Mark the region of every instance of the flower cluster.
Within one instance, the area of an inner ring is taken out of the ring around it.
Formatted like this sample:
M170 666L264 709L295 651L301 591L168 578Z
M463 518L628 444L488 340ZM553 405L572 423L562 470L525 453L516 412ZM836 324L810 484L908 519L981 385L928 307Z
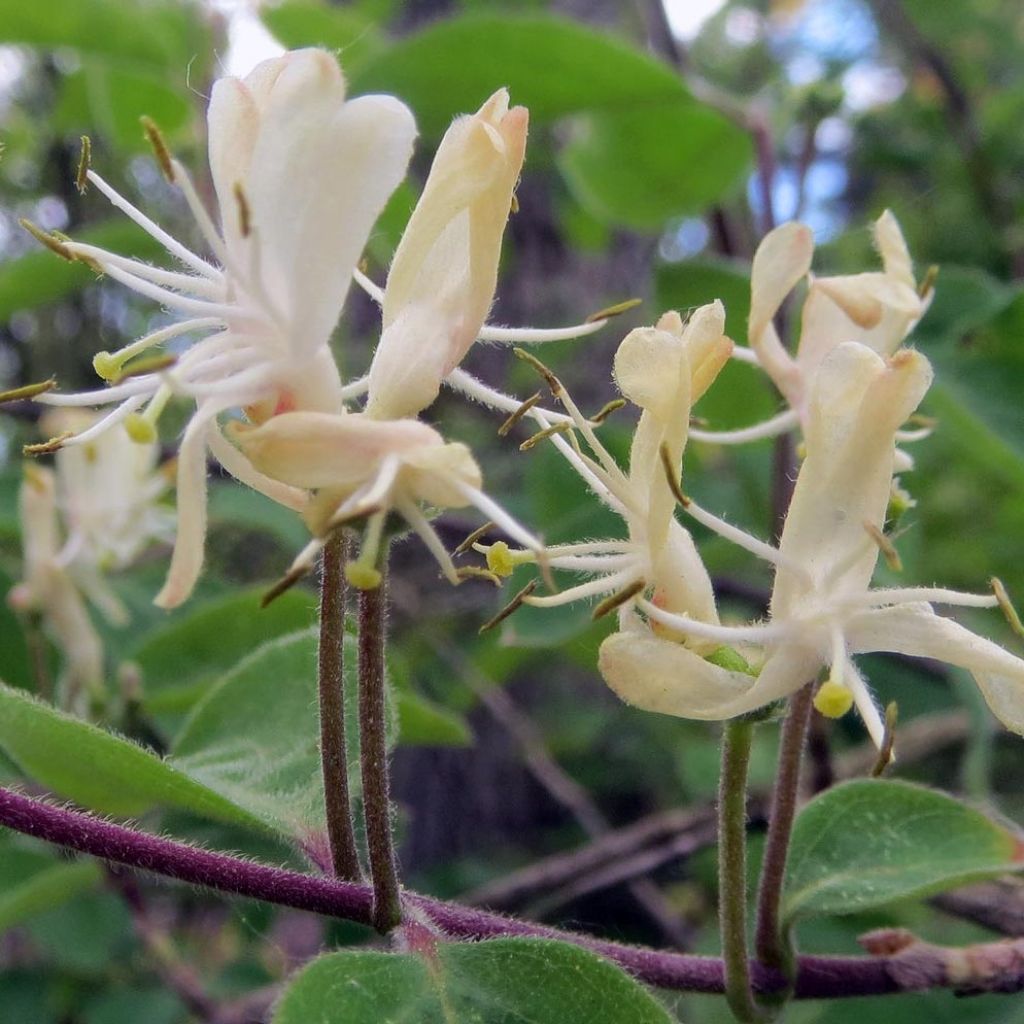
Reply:
M168 579L156 602L170 608L188 597L203 565L207 452L241 481L302 514L313 536L286 579L297 579L339 528L362 527L361 553L346 569L354 586L375 588L390 517L398 516L421 537L451 583L464 578L431 523L431 511L474 506L515 543L476 544L495 579L526 563L584 578L561 592L538 595L532 583L515 600L543 607L599 597L595 614L617 613L618 629L601 645L599 668L607 683L627 701L650 710L693 718L723 719L762 708L824 674L815 703L824 714L839 715L856 706L876 742L883 743L884 722L853 657L874 650L933 657L971 670L995 714L1011 729L1024 732L1024 662L933 610L932 604L1009 607L1004 592L975 596L931 587L871 588L879 553L893 553L886 527L900 472L913 464L897 446L928 432L907 428L932 379L927 358L902 344L931 301L931 274L918 284L898 223L886 212L873 227L883 270L833 278L811 274L812 236L803 224L784 224L766 236L754 259L747 349L726 337L726 312L719 301L630 332L618 347L613 374L622 398L640 409L626 470L598 438L601 417L585 418L560 380L530 355L559 409L500 393L459 368L475 340L525 344L580 337L602 327L615 308L579 325L551 330L488 326L503 239L526 149L528 114L499 89L475 114L457 118L443 138L382 288L359 269L360 256L380 211L405 174L415 138L413 115L393 96L348 97L337 62L323 51L304 49L266 62L244 80L224 78L215 85L209 112L209 157L219 213L214 219L153 125L148 128L163 173L183 194L211 254L200 256L179 243L90 170L82 175L162 245L181 267L162 269L31 227L38 238L65 258L84 262L171 311L175 321L94 363L107 388L81 394L41 393L37 400L52 405L109 407L100 420L53 442L65 460L110 436L151 444L163 407L176 395L195 404L178 451L178 533ZM547 547L486 495L472 451L419 418L446 385L509 416L507 427L528 416L581 477L599 501L623 518L624 536ZM682 465L687 439L743 444L796 428L802 432L802 465L778 546L751 536L704 509L683 492ZM87 650L80 600L53 573L72 558L58 551L52 511L52 480L39 470L26 483L28 570L25 594L52 608L68 649ZM775 577L767 621L723 625L707 571L680 513L773 565ZM692 408L731 357L761 367L787 402L783 412L764 423L724 433L690 428ZM353 280L381 306L381 336L365 376L343 381L330 340ZM121 559L91 512L72 514L65 550ZM795 355L788 353L775 323L800 283L806 282ZM117 527L118 543L135 550L129 527Z

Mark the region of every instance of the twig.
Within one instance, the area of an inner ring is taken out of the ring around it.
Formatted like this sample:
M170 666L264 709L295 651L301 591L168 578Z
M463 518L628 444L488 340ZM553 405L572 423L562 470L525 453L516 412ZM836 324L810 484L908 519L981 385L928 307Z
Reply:
M343 567L347 556L347 538L340 532L324 546L322 557L318 660L320 747L328 840L333 871L337 877L352 880L360 878L361 872L354 831L348 775L345 714L344 642L346 606L346 584Z
M1012 937L1024 937L1024 886L1017 880L980 883L936 896L931 901L936 907L949 914L972 921L990 930Z
M783 933L780 910L790 835L799 799L800 768L813 697L813 684L806 684L789 699L788 711L781 731L779 759L769 815L769 824L759 886L755 946L757 957L760 962L789 976L792 968L792 950L787 937Z
M373 925L383 934L400 924L401 918L400 889L393 845L390 797L389 763L386 741L385 669L386 593L386 570L379 586L359 592L359 707L361 771L368 857L374 894Z
M718 805L718 847L719 923L724 964L726 1000L734 1016L740 1021L750 1024L761 1019L761 1012L755 1002L752 988L747 947L746 911L747 899L746 857L746 811L747 777L754 730L754 724L748 720L732 719L724 723Z

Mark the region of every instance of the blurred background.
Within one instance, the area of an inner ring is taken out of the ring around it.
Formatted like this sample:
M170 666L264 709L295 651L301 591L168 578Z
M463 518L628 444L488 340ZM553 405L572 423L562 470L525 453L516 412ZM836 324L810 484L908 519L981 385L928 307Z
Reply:
M815 231L819 273L875 269L869 225L887 207L899 218L920 275L937 265L936 300L911 340L935 363L938 378L922 410L938 422L903 481L916 500L899 537L903 581L979 590L993 574L1024 596L1024 351L1024 13L1018 0L779 0L759 3L716 0L451 0L243 3L160 0L0 0L0 390L55 374L63 389L96 386L90 359L166 322L155 306L42 250L17 224L20 218L150 260L162 259L155 246L93 190L81 196L74 185L81 135L91 136L93 167L174 234L199 246L182 199L161 177L138 122L151 115L208 196L204 111L213 78L244 73L282 47L317 45L337 51L353 93L394 92L415 110L421 134L411 173L380 221L367 250L370 276L380 282L445 126L503 85L532 112L527 160L508 232L493 321L556 327L635 295L643 304L589 340L546 346L543 356L587 410L615 397L610 357L627 329L721 297L731 337L745 344L750 256L771 225L802 218ZM590 622L589 609L522 610L483 638L475 631L526 579L499 596L484 582L447 589L417 543L399 544L394 553L391 673L396 693L396 785L405 879L412 886L622 938L715 951L713 796L717 779L718 727L655 717L621 705L595 674L595 652L609 625ZM167 963L143 940L118 882L106 879L11 909L0 890L0 1015L6 1024L263 1020L277 981L325 943L366 941L362 930L145 884L149 919L177 952ZM116 583L134 613L128 629L105 631L113 674L141 686L141 720L109 722L164 750L217 673L196 680L164 654L200 623L212 647L241 613L260 640L313 622L314 593L301 589L278 615L253 625L253 593L278 577L307 537L299 519L225 478L212 482L209 570L191 603L169 616L150 607L168 554L155 550ZM882 702L899 701L901 776L938 785L1022 821L1022 741L996 731L970 680L933 665L870 657L864 667ZM492 494L553 542L619 531L551 448L522 452L495 434L496 417L444 395L430 417L476 450ZM773 533L773 443L726 449L692 442L685 458L686 487L706 507L765 538ZM1024 1021L1024 1009L992 997L962 1001L941 995L793 1007L789 1020L841 1022L870 1011L880 1020ZM808 926L800 943L813 951L854 952L856 934L895 918L925 937L964 942L988 933L943 908L915 905L875 918L844 918ZM23 444L39 435L31 407L0 416L0 593L21 576L16 500ZM771 579L762 565L696 529L726 615L745 619L763 612ZM779 408L772 387L748 365L730 365L696 411L714 430L750 425ZM857 719L815 723L808 789L867 771L874 759ZM365 369L379 328L374 305L353 291L335 341L346 377ZM0 838L0 889L10 891L54 868L53 853ZM0 605L0 678L31 690L31 654L17 617ZM535 379L503 349L476 346L466 368L526 398ZM755 829L773 775L775 728L759 729L753 771ZM677 998L682 1020L726 1020L721 1000ZM192 972L230 1016L205 1015L177 971ZM602 428L609 447L625 459L632 425L625 411ZM437 524L452 547L479 523L450 513ZM178 822L198 838L250 850L253 840ZM1008 641L1002 618L986 612L964 620L984 634ZM188 409L161 421L169 456Z

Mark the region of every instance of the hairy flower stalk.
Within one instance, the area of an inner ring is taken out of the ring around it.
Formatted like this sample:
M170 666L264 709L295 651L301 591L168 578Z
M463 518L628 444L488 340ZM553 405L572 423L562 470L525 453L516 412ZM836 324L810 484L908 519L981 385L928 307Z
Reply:
M886 360L865 345L854 342L840 345L824 359L812 385L805 438L807 450L779 546L769 622L740 627L716 626L667 611L639 597L634 606L645 616L604 641L600 655L601 672L617 692L640 707L685 717L715 719L733 717L787 696L827 666L828 676L815 698L821 712L837 716L856 706L877 745L883 741L884 723L867 684L853 662L853 655L875 651L933 658L970 670L995 715L1011 730L1024 734L1024 661L933 610L932 603L994 608L1000 598L925 587L871 589L869 584L880 553L876 537L883 534L891 490L898 427L917 406L931 381L931 367L921 354L905 349ZM722 644L751 645L762 652L757 680L699 658L685 646L659 638L655 627L665 627L686 636L718 640Z
M98 432L123 422L134 437L153 438L157 419L171 395L182 395L197 402L180 447L178 470L179 533L168 579L155 602L170 608L187 598L201 569L205 528L206 451L209 447L229 472L283 504L299 508L304 495L256 471L220 434L217 417L238 407L255 425L290 409L336 414L344 409L341 383L328 343L350 285L352 272L380 210L405 173L416 129L408 108L390 96L368 96L346 101L344 80L333 56L321 50L302 50L262 63L244 80L225 78L215 83L208 114L210 164L219 206L220 230L201 203L184 167L171 157L155 129L151 133L164 174L179 187L216 262L208 261L178 242L90 170L86 178L166 249L184 270L163 270L79 242L42 238L65 257L82 261L172 311L176 321L114 353L99 353L95 362L98 374L113 385L106 390L76 395L46 394L39 400L56 405L114 406L92 432L63 441L65 446L84 443ZM178 347L187 336L199 337L148 373L137 358L172 340Z

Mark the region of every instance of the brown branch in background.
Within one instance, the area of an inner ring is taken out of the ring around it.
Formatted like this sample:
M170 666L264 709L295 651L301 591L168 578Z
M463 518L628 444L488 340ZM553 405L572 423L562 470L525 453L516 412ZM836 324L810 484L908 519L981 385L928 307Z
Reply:
M944 53L920 31L899 0L871 0L871 7L880 25L893 36L911 59L928 69L939 85L945 98L945 113L952 137L963 155L964 164L979 206L990 224L995 235L1007 246L1007 229L1017 221L1012 204L1001 190L992 164L983 146L982 134L971 98L958 79L956 71ZM1024 277L1024 251L1019 247L1008 247L1007 254L1014 277Z
M930 902L939 909L953 916L971 921L992 931L1013 937L1024 937L1024 884L1018 879L1008 879L1003 881L989 882L972 885L934 897Z
M585 833L592 839L597 839L611 832L611 826L587 791L568 775L552 757L542 735L534 723L501 688L488 679L460 653L437 646L435 650L457 672L498 724L504 728L519 748L524 764L538 783L573 816ZM629 892L671 943L678 947L684 947L691 937L679 917L652 880L633 876L628 882Z

